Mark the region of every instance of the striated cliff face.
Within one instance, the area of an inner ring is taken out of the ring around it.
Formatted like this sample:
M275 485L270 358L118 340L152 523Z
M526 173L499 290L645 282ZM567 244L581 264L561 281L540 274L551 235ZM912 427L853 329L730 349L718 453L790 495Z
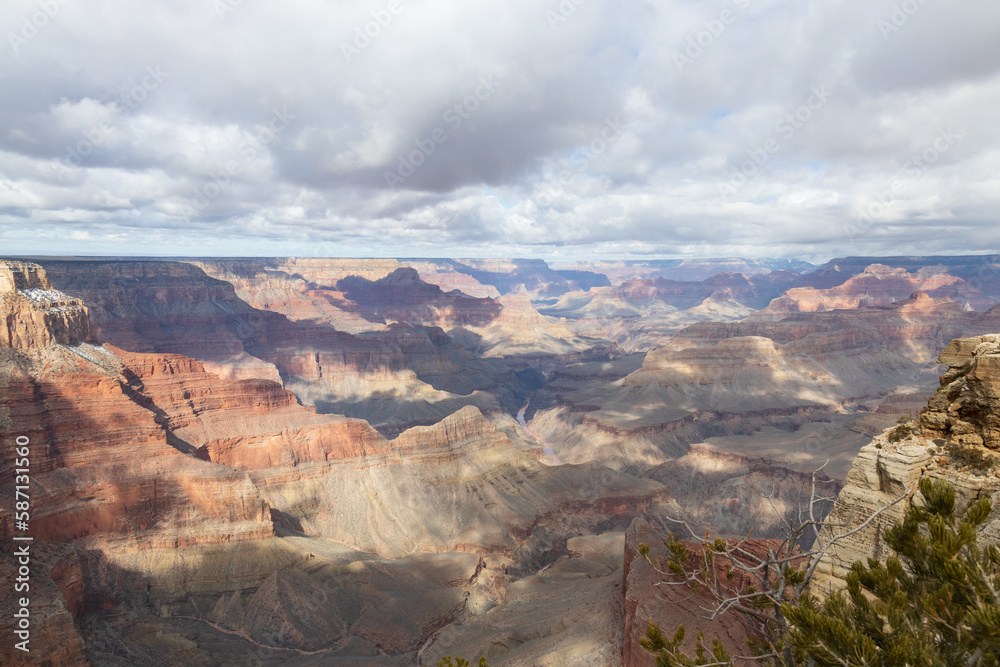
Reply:
M90 667L85 644L74 624L74 620L82 611L82 574L79 560L74 549L69 545L38 542L31 545L31 570L30 589L26 592L32 602L30 609L31 632L30 643L31 653L24 653L11 648L16 639L17 621L14 616L18 594L7 592L0 597L0 631L6 639L0 650L0 662L5 665L56 665L70 667ZM13 516L0 509L0 577L12 587L19 576L19 558L14 552L14 545L23 545L12 541Z
M9 260L0 260L0 326L0 348L26 349L42 347L55 343L70 345L93 341L95 337L83 302L53 289L44 270L37 265Z
M745 317L779 295L800 277L793 272L776 271L766 275L747 276L741 273L720 273L701 281L670 280L662 278L628 280L615 287L594 287L585 292L579 291L566 293L555 304L540 309L544 314L565 317L575 332L612 339L627 351L648 350L667 342L674 333L693 323L707 321L729 321Z
M296 322L282 314L254 308L239 296L233 285L211 277L191 263L167 261L151 262L101 260L90 262L52 261L45 263L54 283L70 293L85 298L102 339L126 351L185 355L202 362L206 371L228 379L260 379L281 382L303 402L321 411L363 418L392 435L413 425L433 423L470 403L490 410L495 404L492 397L470 394L495 382L484 374L473 354L450 339L441 329L405 324L373 324L376 330L354 335L331 327L330 319L316 312ZM243 275L248 287L275 276L256 262L235 261L224 265L228 273ZM304 270L314 269L318 280L325 275L314 265L303 265ZM381 263L376 262L367 275L379 274ZM363 321L358 304L351 302L358 310L352 316ZM364 269L363 263L353 262L348 267ZM270 308L282 309L267 297ZM465 297L461 301L489 302ZM423 285L441 295L439 288Z
M570 283L545 267L544 262L501 261L483 264L492 270L478 269L454 260L358 261L332 260L276 260L202 261L194 263L211 275L234 284L237 294L255 307L280 312L295 321L323 321L350 333L387 332L386 322L404 322L412 325L440 327L469 348L490 357L525 355L574 354L603 349L608 342L574 334L562 323L537 312L528 292L521 291L525 282L537 290L564 290ZM474 276L495 282L506 294L502 297L493 285L480 283Z
M121 360L127 388L159 416L159 422L169 430L175 444L195 453L198 458L245 470L249 470L333 459L363 457L386 452L388 448L384 439L365 422L332 415L321 415L299 404L293 394L273 381L254 379L231 381L206 372L202 363L184 356L129 353L109 346Z
M531 426L554 445L563 461L597 460L615 467L655 465L684 454L689 446L707 438L747 435L768 427L793 430L806 424L845 418L841 427L846 434L857 418L847 418L902 386L911 391L930 387L934 381L933 359L947 341L992 321L996 314L966 312L959 304L919 294L903 302L884 307L840 311L797 313L776 322L749 319L691 325L677 334L669 343L646 354L642 366L617 380L561 378L546 387L553 396L537 412ZM820 448L812 451L816 468L830 452ZM857 450L847 452L841 475ZM854 433L854 448L867 439Z
M907 299L915 292L922 291L935 298L951 298L964 303L981 295L964 281L948 272L945 266L924 267L912 273L903 268L895 268L880 264L871 264L862 272L850 277L842 284L824 289L813 287L795 287L775 299L764 309L753 315L753 319L779 319L795 312L809 312L889 305Z
M621 522L668 495L660 483L619 474L592 466L547 467L538 462L536 455L517 449L510 439L471 405L432 426L411 428L385 444L390 451L361 458L256 471L251 475L271 505L293 519L306 534L319 536L394 559L415 552L471 551L481 553L515 553L534 550L532 539L539 526L546 526L542 534L561 531L574 521Z
M939 436L966 445L983 445L994 450L1000 449L1000 335L987 335L955 340L940 355L939 362L948 365L949 369L941 378L941 387L928 403L928 409L922 412L919 419L922 432L930 436Z
M588 352L592 354L610 351L614 347L606 340L576 334L567 327L565 321L545 316L536 310L527 292L513 292L499 298L502 309L496 319L487 325L476 327L468 327L478 338L475 346L485 357L543 357L547 355L572 355Z
M623 529L634 515L668 497L661 483L612 472L595 465L546 467L535 452L514 441L476 407L454 408L440 423L409 429L389 441L364 421L317 413L275 380L226 378L210 371L210 363L170 351L138 352L88 341L67 347L50 334L0 351L0 432L27 437L32 441L32 533L39 548L38 636L55 647L44 656L60 664L133 664L217 664L259 654L263 664L286 664L290 659L409 665L418 649L454 620L474 618L505 599L514 578L538 570L564 554L575 534ZM606 603L616 578L605 554L580 560L603 577L588 595ZM338 370L336 358L294 356L295 341L284 340L266 350L286 349L319 379ZM14 463L6 448L0 461L0 491L10 498ZM411 327L396 328L378 334L393 336L397 356L416 340ZM219 309L195 305L192 327L209 327ZM555 580L566 598L574 597L575 562ZM179 330L150 329L165 347L184 342ZM447 336L422 333L430 346L448 345ZM611 639L617 624L606 617L597 625ZM9 539L0 544L0 570L7 568ZM171 321L176 314L165 302L156 322ZM513 593L538 605L546 602L520 589ZM576 645L580 633L564 633L564 645ZM431 369L441 377L456 371L443 364ZM386 350L385 340L368 342L372 350ZM549 630L556 637L566 629L555 623Z
M438 286L423 281L415 269L407 267L398 269L381 279L372 281L354 275L337 281L336 288L349 300L355 302L365 318L374 322L390 320L444 327L469 325L474 326L483 326L495 319L503 308L495 299L470 297L456 290L445 292Z
M1000 448L1000 373L1000 335L994 334L953 340L938 357L949 369L940 377L940 387L916 419L876 436L858 455L828 518L846 524L839 532L846 532L859 526L879 508L908 493L908 497L881 515L865 528L834 547L818 569L813 589L820 593L842 587L851 563L871 557L883 559L890 555L882 539L883 530L901 520L909 504L920 502L920 494L915 489L920 477L944 478L955 487L959 514L971 503L983 497L991 498L995 505L1000 499L1000 475L996 466L1000 459L990 452ZM980 528L980 544L1000 544L1000 518L995 512ZM993 464L981 468L971 464L970 455L992 457Z

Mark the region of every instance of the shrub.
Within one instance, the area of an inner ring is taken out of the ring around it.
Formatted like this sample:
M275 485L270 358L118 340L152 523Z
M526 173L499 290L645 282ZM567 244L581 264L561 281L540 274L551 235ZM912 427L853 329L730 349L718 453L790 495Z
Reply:
M961 466L970 467L976 473L985 474L995 469L998 461L996 457L991 455L985 454L981 448L974 446L968 446L955 443L945 445L945 451L955 463Z
M944 481L922 478L919 483L923 506L910 505L902 522L883 532L885 543L895 553L884 562L872 558L854 563L847 577L847 589L820 601L803 590L803 595L788 595L790 574L798 586L807 585L813 565L803 568L791 560L784 575L764 576L757 581L764 589L720 590L718 613L736 612L760 620L760 636L748 642L749 656L731 656L717 638L708 646L700 633L692 656L683 650L684 630L680 625L671 638L652 622L641 645L656 656L656 667L686 667L754 664L769 667L898 667L903 665L1000 667L1000 548L978 545L979 528L991 514L992 504L989 498L978 499L961 516L956 512L954 488ZM815 564L820 552L814 552L809 562ZM691 583L690 571L681 569Z
M912 429L907 425L899 425L890 431L890 440L893 442L897 442L909 438L912 433Z
M446 656L437 662L437 667L470 667L470 663L465 658L455 658L455 662L451 661L453 660L451 656ZM488 667L486 659L481 656L478 663L478 667Z

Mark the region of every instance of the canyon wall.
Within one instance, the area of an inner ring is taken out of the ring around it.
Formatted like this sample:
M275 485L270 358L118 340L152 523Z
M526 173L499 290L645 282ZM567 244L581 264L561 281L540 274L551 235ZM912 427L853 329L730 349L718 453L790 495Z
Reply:
M986 335L953 340L942 352L938 360L949 368L940 378L940 387L917 417L880 434L861 450L827 519L845 525L837 531L844 533L859 527L879 509L904 496L903 500L881 514L863 529L836 543L817 569L813 589L820 594L843 587L846 574L854 561L874 558L883 560L891 555L883 540L883 531L901 520L909 506L922 500L916 485L921 478L944 479L956 489L956 513L961 514L969 504L981 498L990 498L995 507L1000 499L1000 478L996 466L1000 459L994 452L1000 448L1000 373L1000 335ZM1000 540L1000 516L994 511L979 530L981 544L997 544ZM967 455L979 453L993 463L982 468L972 465Z

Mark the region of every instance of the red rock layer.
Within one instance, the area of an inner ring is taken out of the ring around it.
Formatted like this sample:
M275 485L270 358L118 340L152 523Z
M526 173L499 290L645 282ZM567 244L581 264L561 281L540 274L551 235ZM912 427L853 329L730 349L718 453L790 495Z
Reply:
M293 394L277 383L264 380L224 380L204 371L203 363L178 355L135 354L113 348L123 362L129 388L145 399L160 416L160 422L197 451L198 458L245 470L297 465L301 463L363 457L387 453L390 449L385 439L363 421L318 414L312 409L300 405Z
M657 301L682 309L691 308L710 298L717 300L731 300L757 307L763 306L789 286L799 277L795 274L781 271L770 274L749 277L741 273L719 273L705 280L697 282L659 278L631 280L622 283L614 292L630 303L641 306Z
M36 665L40 667L89 667L85 644L74 624L74 620L82 611L82 572L75 550L71 546L37 542L30 543L30 590L18 592L9 590L0 596L0 633L5 639L0 645L0 665ZM14 548L25 544L11 540L12 516L0 509L0 579L12 588L19 575L19 558ZM21 639L14 634L19 625L13 614L20 609L19 600L23 596L29 599L30 634L27 654L14 647Z
M623 667L655 667L657 659L640 645L639 641L645 637L650 621L656 622L668 637L672 637L678 625L684 625L686 633L683 648L692 655L697 633L704 632L709 648L713 638L718 638L732 655L746 655L746 639L752 635L753 628L746 620L733 613L726 613L712 621L705 619L705 609L714 607L714 598L705 590L695 593L687 586L656 585L667 578L657 572L638 552L639 543L650 546L650 559L656 562L657 558L668 559L669 555L663 545L664 535L642 519L636 519L626 532L623 580L625 623L622 662ZM767 542L753 540L747 547L749 551L766 548ZM688 543L694 555L698 553L699 545ZM725 573L720 571L720 579L725 580Z
M152 530L149 539L184 544L263 538L272 534L269 509L246 476L186 456L168 444L165 431L152 414L125 395L121 384L96 373L80 373L37 381L7 382L0 406L8 410L12 425L31 441L32 479L41 489L33 503L32 534L39 540L68 541L102 533L129 534ZM227 535L201 530L210 520L234 524ZM8 463L0 473L9 478L14 471Z

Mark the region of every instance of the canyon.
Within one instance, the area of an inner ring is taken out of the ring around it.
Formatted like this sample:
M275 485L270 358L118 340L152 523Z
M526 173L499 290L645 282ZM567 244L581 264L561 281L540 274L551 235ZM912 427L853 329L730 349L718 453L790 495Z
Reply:
M637 642L650 618L699 625L697 604L659 596L636 544L656 541L678 519L723 536L772 538L808 498L814 469L839 495L831 517L882 501L923 474L949 475L969 497L992 492L991 481L959 469L928 446L939 440L986 448L1000 447L997 362L1000 356L1000 266L990 257L842 258L819 267L789 260L735 260L546 263L539 260L255 258L40 258L0 260L0 436L0 493L14 499L16 437L31 442L32 655L0 647L3 664L100 665L164 664L351 665L432 665L445 655L486 656L491 665L652 665ZM834 588L851 558L880 553L875 525L825 563L816 585ZM0 505L0 569L16 573L14 506ZM913 422L914 438L891 443L884 432L901 418ZM12 637L14 600L4 596L0 631ZM747 632L736 624L724 629L735 647Z

